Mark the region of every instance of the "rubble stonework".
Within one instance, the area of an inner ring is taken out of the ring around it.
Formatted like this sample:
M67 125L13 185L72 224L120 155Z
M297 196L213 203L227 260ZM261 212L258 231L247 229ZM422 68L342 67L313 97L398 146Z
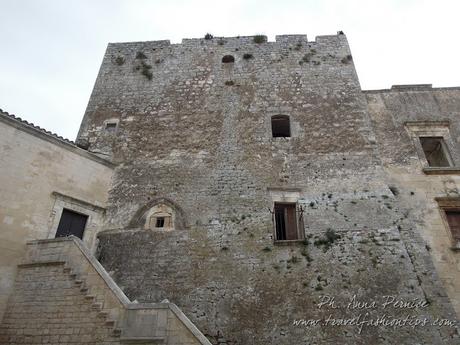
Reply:
M79 140L88 142L90 151L107 156L118 165L109 198L105 231L99 234L99 259L130 298L148 302L167 298L178 304L205 335L215 344L441 344L458 342L456 329L426 325L422 327L380 328L364 327L361 332L352 327L295 327L295 319L326 318L332 311L316 307L322 295L328 295L348 302L355 295L361 300L374 300L390 295L406 300L428 300L430 306L414 314L430 318L456 319L452 300L458 300L457 255L446 246L448 233L441 235L444 246L434 244L432 252L425 215L420 211L432 203L425 192L432 178L424 174L403 125L404 119L431 119L433 109L439 109L440 118L450 111L452 137L457 138L459 90L446 91L450 97L438 97L437 91L425 88L387 90L376 93L361 90L346 37L340 33L308 41L305 35L277 36L275 42L256 43L253 37L241 37L183 40L180 45L162 41L109 44L79 134ZM273 202L294 199L303 211L305 242L279 243L274 241ZM170 231L146 227L136 220L150 207L158 204L164 199L181 212L184 222ZM272 138L270 118L275 115L289 115L291 128L291 138ZM448 179L455 186L459 182L456 176L435 176L436 181ZM385 312L399 318L408 311L393 309ZM333 311L341 317L357 314L349 310ZM105 131L106 122L116 122L116 131ZM392 101L401 91L407 96L407 101ZM459 144L454 140L454 160L458 162ZM222 63L222 57L234 56L234 62ZM417 180L417 185L404 185L411 177ZM438 260L445 249L450 260ZM379 316L382 311L372 310L370 315ZM329 243L326 235L328 231L334 235Z
M40 239L28 244L28 255L19 267L0 330L1 340L7 343L165 343L230 345L327 344L459 344L457 321L460 310L459 242L446 214L460 209L460 88L434 88L430 85L399 85L387 90L362 91L345 34L341 32L309 41L305 35L282 35L272 42L261 36L184 39L181 44L159 41L109 44L75 144L10 116L2 116L10 142L19 128L23 142L38 143L35 136L53 145L65 146L59 157L82 157L71 173L88 180L87 184L62 184L69 172L60 173L57 185L54 170L40 169L50 160L37 143L28 155L16 144L18 155L31 156L37 168L18 177L14 172L13 155L5 155L5 173L13 187L39 177L46 188L40 208L16 211L14 187L4 209L22 219L23 232L7 232L19 254L26 239ZM55 239L60 215L65 207L90 217L82 242L74 238ZM431 166L423 137L433 150L444 150L441 166ZM5 302L14 281L11 273L3 293ZM285 126L272 133L272 121ZM17 264L19 255L7 262ZM9 219L10 228L19 226Z

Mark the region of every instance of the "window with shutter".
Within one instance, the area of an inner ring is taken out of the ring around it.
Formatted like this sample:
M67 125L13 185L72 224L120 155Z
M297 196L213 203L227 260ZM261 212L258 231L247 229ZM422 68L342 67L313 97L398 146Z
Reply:
M274 214L275 236L275 241L282 241L303 240L303 227L302 214L299 210L298 212L296 203L279 203L275 202L273 216Z
M460 240L460 210L445 210L446 217L452 236L455 240Z

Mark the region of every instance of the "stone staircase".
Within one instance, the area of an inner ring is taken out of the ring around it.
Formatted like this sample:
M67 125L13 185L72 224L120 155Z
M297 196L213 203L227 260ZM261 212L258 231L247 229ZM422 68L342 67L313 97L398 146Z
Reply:
M104 299L97 295L91 293L90 288L87 283L85 277L80 276L78 273L74 273L71 267L65 265L65 261L61 263L64 265L63 269L63 273L68 274L69 278L80 291L84 297L84 301L91 304L91 309L98 312L97 317L104 320L105 325L111 327L112 336L116 338L120 338L123 330L117 327L117 322L115 319L111 318L108 311L104 309L105 302ZM161 338L161 342L158 344L164 344L164 338Z
M58 297L52 297L51 301L67 300L73 295L73 304L79 304L78 310L71 314L72 323L68 327L74 334L83 334L98 322L104 325L96 327L96 335L78 338L72 337L80 344L92 343L105 344L123 344L212 345L207 339L180 310L175 304L164 301L160 303L134 303L130 301L101 265L78 238L72 237L27 242L27 251L23 264L19 265L18 282L31 281L25 285L31 288L21 296L20 287L11 302L10 313L5 316L2 326L2 339L13 339L8 332L19 327L13 323L23 311L18 309L39 305L42 310L46 310L45 298L29 296L35 292L37 296L46 296L46 291L60 293ZM54 336L52 327L44 335L38 330L30 336L30 342L37 343L57 344L64 343L63 338L54 338L55 342L48 340ZM46 273L46 280L33 283L32 273L42 278ZM58 310L59 314L66 315L67 310ZM27 329L28 325L23 319L23 328ZM43 330L48 326L40 320L43 324ZM78 307L73 305L65 309ZM21 301L30 300L29 304ZM37 323L31 318L30 323ZM47 267L54 267L51 271ZM21 276L21 269L25 270ZM102 329L107 328L107 333Z

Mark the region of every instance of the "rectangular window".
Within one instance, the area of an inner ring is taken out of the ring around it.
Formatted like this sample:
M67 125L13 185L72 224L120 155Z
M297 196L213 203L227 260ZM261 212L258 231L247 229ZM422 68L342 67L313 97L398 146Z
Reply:
M115 132L117 127L117 123L115 122L108 122L107 124L106 122L105 130L108 132Z
M448 152L443 137L420 137L420 142L426 158L430 167L447 167L451 166Z
M303 239L303 226L301 226L301 219L302 215L297 212L295 203L275 203L274 208L275 236L276 241L294 240L299 240Z
M446 209L445 212L446 217L452 236L455 241L460 241L460 209L456 210L450 209Z
M165 218L163 217L157 217L156 220L156 227L159 228L163 228L165 224Z
M275 115L277 116L272 116L271 120L272 132L272 136L275 137L289 137L291 136L290 129L290 121L289 116L285 115Z

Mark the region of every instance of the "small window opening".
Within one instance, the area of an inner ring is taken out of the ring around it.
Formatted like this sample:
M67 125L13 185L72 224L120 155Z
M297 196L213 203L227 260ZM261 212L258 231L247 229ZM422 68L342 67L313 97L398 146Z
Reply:
M301 234L304 226L299 226L302 222L302 214L297 212L295 203L275 203L274 210L275 232L275 236L277 241L291 240L298 240L304 238Z
M165 224L165 218L163 217L158 217L156 220L156 227L159 228L163 228Z
M289 137L291 136L290 129L290 121L289 116L285 115L279 115L275 116L272 116L271 120L272 132L272 136L275 137Z
M460 209L447 209L443 210L445 211L447 222L449 226L452 236L455 241L460 241Z
M108 132L113 132L115 131L117 127L117 123L115 122L108 122L107 124L106 122L105 130Z
M149 210L145 214L145 226L144 224L145 229L157 230L161 229L162 230L174 230L174 221L175 217L174 214L174 210L170 206L160 203L155 205Z
M448 156L447 150L445 146L444 139L441 137L419 137L420 141L427 161L430 167L448 167L451 165L449 161Z
M233 63L235 60L233 56L231 55L225 55L222 59L222 63Z

